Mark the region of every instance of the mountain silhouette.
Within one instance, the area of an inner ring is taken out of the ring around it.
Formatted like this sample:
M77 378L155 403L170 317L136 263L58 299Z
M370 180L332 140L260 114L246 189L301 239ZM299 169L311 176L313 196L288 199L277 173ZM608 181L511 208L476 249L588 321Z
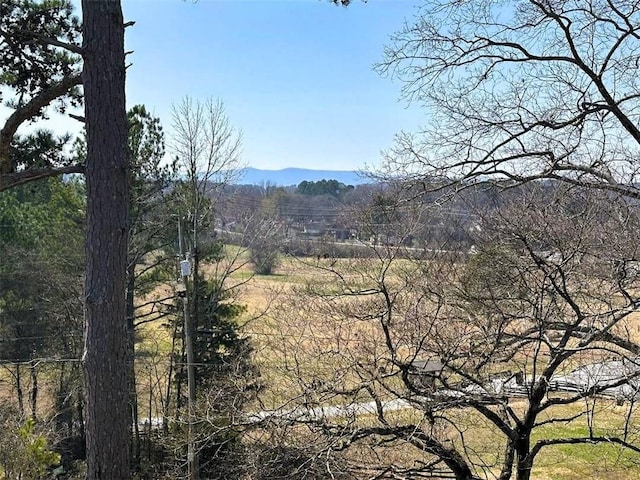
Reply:
M356 171L326 170L318 170L299 168L287 168L279 170L270 170L248 167L241 170L241 174L236 181L237 184L258 185L268 184L278 186L296 186L303 181L336 180L347 185L356 185L368 183L368 179Z

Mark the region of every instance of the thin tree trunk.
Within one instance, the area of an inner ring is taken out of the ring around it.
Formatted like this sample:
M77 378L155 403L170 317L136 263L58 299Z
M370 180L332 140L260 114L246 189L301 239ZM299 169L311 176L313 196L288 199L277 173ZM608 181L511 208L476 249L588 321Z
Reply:
M20 363L15 365L16 368L14 376L18 403L19 412L22 419L25 415L24 404L24 396L22 388Z
M517 462L516 480L529 480L531 477L531 472L533 463L530 454L530 434L521 434L515 446Z
M130 478L130 454L129 445L130 429L125 296L129 192L129 164L127 150L127 124L125 102L124 26L120 0L82 0L83 16L83 77L87 142L86 175L87 203L85 303L85 318L86 324L84 361L86 398L86 422L87 480L121 480Z
M169 430L168 425L168 419L170 412L173 373L176 356L176 347L178 331L178 324L176 320L173 332L172 339L172 345L170 355L170 361L167 375L166 392L163 408L163 432L166 436Z
M83 392L79 392L79 394L76 400L76 406L79 430L78 431L79 436L84 439L86 445L86 433L85 424L84 405Z
M152 424L152 419L154 416L153 407L153 382L151 370L149 372L149 386L148 413L148 423L146 440L147 452L147 458L150 462L151 458L151 446ZM163 414L163 429L165 424L165 417ZM160 398L162 398L162 392L160 392Z
M129 265L127 269L126 313L127 321L127 360L129 372L129 394L130 416L133 427L132 452L132 466L135 471L139 467L140 457L140 434L138 422L138 403L136 385L135 362L135 262L129 258Z
M60 366L58 385L55 394L55 426L56 432L65 432L68 436L72 430L72 418L70 405L71 403L71 398L69 384L66 377L66 372L67 368L66 363L62 362Z
M37 368L34 362L31 362L29 368L30 368L31 384L30 400L31 416L35 422L37 418L37 407L38 387Z
M182 388L184 380L186 368L185 367L186 361L185 338L184 329L182 329L181 334L181 352L179 358L180 363L177 370L176 375L176 417L184 406L184 402L182 398Z

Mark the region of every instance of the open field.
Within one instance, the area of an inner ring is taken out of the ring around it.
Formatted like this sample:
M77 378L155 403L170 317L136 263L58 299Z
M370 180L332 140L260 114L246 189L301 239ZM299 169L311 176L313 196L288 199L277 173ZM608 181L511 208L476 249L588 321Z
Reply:
M412 266L403 259L392 265L370 264L376 260L285 259L273 276L253 276L246 262L230 273L229 282L234 287L234 299L248 308L241 318L242 334L252 339L255 360L260 370L264 387L257 401L246 407L251 412L296 407L302 397L309 394L308 386L330 384L351 387L365 380L377 380L376 395L385 402L395 398L390 390L401 385L397 377L381 380L373 377L364 379L356 374L356 367L365 372L383 372L386 367L381 360L363 368L363 359L384 357L383 339L374 322L366 320L346 321L334 310L342 304L332 299L329 308L321 302L315 303L306 296L296 294L314 285L322 285L324 289L337 288L332 270L345 269L344 278L362 287L375 280L381 269L386 268L389 275L401 277ZM536 460L533 478L545 480L576 480L584 478L615 480L640 478L640 455L613 444L569 444L546 447ZM158 418L165 402L167 371L170 365L171 331L159 322L146 323L139 331L141 341L137 347L138 406L140 418ZM543 426L536 430L534 440L545 438L582 437L589 434L589 422L594 426L594 435L605 435L621 431L630 404L618 405L612 398L597 402L592 415L578 415L586 403L550 408L541 419L564 417L567 421ZM460 409L454 414L464 428L465 450L473 453L475 462L484 463L489 477L498 473L493 466L503 450L501 434L483 418L467 409ZM405 464L426 460L425 454L405 445L385 446L363 444L349 453L353 460ZM386 418L397 425L411 423L421 425L424 419L421 411L407 407L401 407L386 412ZM39 409L44 418L52 408L50 397L56 380L43 368L41 372ZM345 397L324 392L319 387L317 396L306 399L325 407L341 407ZM15 396L9 373L5 370L0 377L0 398L8 400ZM629 441L640 445L640 418L634 408L630 417ZM372 401L371 393L363 391L350 397L351 406ZM378 420L372 413L363 413L356 418L357 425L375 425ZM626 322L635 339L639 338L637 317L633 316ZM23 367L25 399L31 387L27 367ZM454 431L444 428L441 434L450 436L451 443L458 445L459 439ZM524 405L523 400L513 399L512 406L516 411ZM349 422L339 416L331 421L338 424ZM363 310L377 305L362 303Z
M334 379L337 373L343 380L349 378L349 365L358 360L353 352L360 347L371 348L376 333L361 321L349 325L327 316L318 318L319 310L313 312L307 300L291 295L294 291L306 288L308 283L328 283L334 278L329 269L340 269L340 262L352 267L353 262L348 260L286 259L275 276L256 276L243 286L242 300L248 305L246 332L253 340L256 350L256 360L260 366L266 386L261 400L270 408L277 408L302 391L292 374L307 375L309 384L315 379ZM556 480L576 480L584 478L616 480L640 478L640 455L613 444L570 444L545 447L536 460L533 478ZM553 407L544 414L544 418L567 418L567 421L543 426L536 430L534 440L545 438L582 437L589 434L589 423L595 426L593 435L607 435L620 431L630 408L628 404L619 407L613 400L598 401L591 415L578 416L585 402L574 405ZM460 424L475 425L466 432L469 450L478 452L481 461L491 465L491 457L496 455L496 443L500 437L493 426L480 426L479 419L471 420L467 418ZM640 419L636 410L631 409L629 439L634 443L640 441ZM352 280L364 283L371 280L383 266L377 264L368 278L358 266L351 271ZM638 316L634 314L625 321L624 327L636 341L640 339ZM375 455L413 456L407 449L395 448L383 453L379 451ZM415 411L401 410L391 415L399 421L420 413ZM401 260L390 268L402 273L408 265ZM338 397L327 397L321 400L327 405L339 404ZM394 398L386 393L381 393L382 398ZM282 345L288 345L291 349L288 353ZM362 401L371 400L365 396Z

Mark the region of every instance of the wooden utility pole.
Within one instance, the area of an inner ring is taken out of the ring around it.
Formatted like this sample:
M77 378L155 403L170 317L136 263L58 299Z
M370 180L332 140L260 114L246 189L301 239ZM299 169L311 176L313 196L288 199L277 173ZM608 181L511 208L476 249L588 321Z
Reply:
M183 297L184 333L186 346L187 362L188 404L188 480L198 480L199 476L199 466L197 449L195 447L194 416L194 409L196 397L195 372L195 363L193 346L192 323L189 315L188 298L186 290ZM190 265L185 250L182 227L182 219L178 219L178 227L181 276L186 289L187 284L190 273ZM194 279L193 284L195 289L197 279Z

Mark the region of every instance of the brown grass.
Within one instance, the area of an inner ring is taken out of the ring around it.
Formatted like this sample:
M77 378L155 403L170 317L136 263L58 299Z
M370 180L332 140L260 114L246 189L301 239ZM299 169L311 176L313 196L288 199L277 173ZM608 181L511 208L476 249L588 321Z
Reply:
M238 258L246 262L231 274L230 280L237 288L239 302L248 308L241 320L242 332L252 339L255 349L255 360L260 368L266 388L261 395L262 404L248 407L258 409L279 407L303 391L300 381L309 383L314 379L352 385L359 380L353 373L352 365L363 358L375 356L375 349L380 347L379 331L370 324L333 317L309 299L294 294L309 282L320 283L330 287L334 277L327 269L348 267L348 279L362 284L375 278L381 266L371 264L371 260L339 260L333 266L330 259L311 259L307 262L286 258L273 276L253 276L242 252ZM552 446L541 453L535 464L532 478L546 480L576 480L586 478L607 480L640 479L640 456L612 444ZM140 417L158 416L161 409L160 399L166 390L166 377L170 347L170 332L156 321L141 327L140 335L143 340L138 349L146 354L137 361ZM481 417L468 410L460 410L455 413L460 426L466 425L465 438L467 448L474 461L488 465L486 474L496 474L496 455L502 455L501 435ZM409 465L426 460L424 453L403 445L380 446L363 444L348 454L354 462L367 463ZM604 400L599 403L594 417L598 434L619 433L628 405L618 406L611 401ZM585 436L588 432L586 415L574 420L542 427L535 437ZM390 420L400 423L421 422L420 411L402 410L389 416ZM633 314L621 329L640 342L640 314ZM548 415L569 417L583 407L579 405L550 409ZM0 375L0 398L12 398L6 375ZM634 412L632 438L640 444L640 418ZM453 442L459 442L459 437L449 428L441 432ZM364 424L377 422L374 417L364 416L357 421ZM393 267L399 272L411 267L402 261ZM339 402L338 398L326 398L325 404ZM50 409L50 403L43 400L41 405ZM514 408L523 408L515 401Z
M249 316L261 313L265 304L273 307L266 313L248 322L246 331L256 344L257 358L267 382L267 405L277 406L301 392L292 373L314 378L331 378L336 371L343 375L355 358L353 353L364 345L370 348L381 339L373 338L374 330L356 322L350 325L328 317L320 317L310 312L309 299L301 300L291 293L296 289L303 288L308 281L331 282L330 272L315 269L304 262L289 258L275 276L255 277L243 287L243 297L249 307ZM586 478L613 480L640 478L640 456L613 444L585 444L547 447L538 455L533 474L534 479L563 480L575 480ZM459 411L460 425L470 425L465 434L466 446L475 462L487 464L486 475L498 474L496 454L502 455L501 435L481 417L469 411ZM386 448L362 445L352 453L354 460L406 465L425 460L424 455L405 445ZM612 401L602 400L595 415L596 434L619 434L627 406L617 407ZM572 421L548 425L537 430L535 439L569 436L583 436L588 434L586 415ZM622 327L636 340L640 340L640 314L633 314ZM566 407L556 407L548 412L548 416L567 417L578 412L582 404ZM416 421L415 413L401 411L391 416L398 421ZM356 281L364 279L364 270L354 268L349 276ZM631 417L634 425L640 420L635 412ZM450 431L452 442L460 440ZM336 350L339 354L329 355L330 350ZM633 432L635 436L640 429L638 425ZM295 370L290 362L297 362ZM317 263L313 258L308 263ZM329 267L328 262L320 266Z

